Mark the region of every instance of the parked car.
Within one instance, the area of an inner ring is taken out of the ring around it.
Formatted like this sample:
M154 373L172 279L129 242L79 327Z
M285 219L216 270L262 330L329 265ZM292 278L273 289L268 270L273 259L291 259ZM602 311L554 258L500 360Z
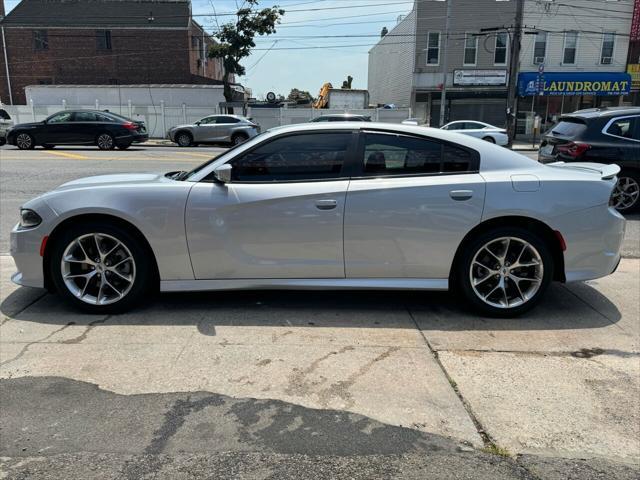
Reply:
M544 163L559 161L570 162L592 162L608 164L614 163L620 166L622 170L618 177L618 184L612 196L612 205L624 214L640 210L640 108L614 108L582 110L561 117L556 125L544 134L539 148L539 160Z
M444 130L453 131L478 138L502 146L508 145L508 136L506 130L483 122L463 120L451 122L441 127Z
M192 124L179 125L173 127L168 131L167 136L170 140L182 147L195 146L199 144L212 143L230 143L236 145L244 142L260 133L260 127L249 119L236 115L210 115Z
M95 313L126 311L156 288L165 291L253 289L386 289L457 290L480 314L516 316L537 304L551 281L581 281L609 275L617 268L625 225L624 217L606 204L616 183L616 165L573 164L545 165L516 153L480 140L437 129L377 123L344 123L298 124L267 131L188 172L101 175L72 181L23 205L19 224L12 230L10 246L18 271L11 278L20 285L52 288L74 305Z
M7 130L13 126L13 122L10 116L6 110L0 108L0 147L6 143L6 136Z
M311 120L310 122L342 122L346 121L351 122L369 122L372 120L369 116L354 114L344 113L346 114L332 114L322 115Z
M131 120L109 112L93 110L66 110L53 114L42 122L22 123L10 128L7 134L7 143L14 145L21 149L32 149L39 145L47 149L53 148L58 145L94 145L103 150L108 150L116 148L125 149L134 143L140 143L149 139L144 122Z

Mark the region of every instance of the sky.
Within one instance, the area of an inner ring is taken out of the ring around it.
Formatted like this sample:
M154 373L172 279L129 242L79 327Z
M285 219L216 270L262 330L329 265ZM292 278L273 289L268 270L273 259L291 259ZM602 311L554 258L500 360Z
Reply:
M399 15L407 14L411 9L414 0L260 0L260 7L278 5L286 11L276 34L257 38L255 50L243 63L247 70L247 75L239 79L242 84L252 89L253 97L262 98L270 91L287 96L292 87L305 90L316 96L325 81L339 87L349 74L353 77L353 88L367 88L367 74L368 50L377 42L382 27L386 25L389 30L396 24ZM212 34L222 24L234 17L219 15L236 11L238 6L242 6L244 0L192 0L192 10L196 20ZM4 0L7 12L17 4L19 0ZM344 35L372 35L365 37L351 37L317 38ZM294 10L324 9L316 11L294 11ZM218 16L199 16L213 14L215 10ZM322 47L318 48L300 49L308 47Z

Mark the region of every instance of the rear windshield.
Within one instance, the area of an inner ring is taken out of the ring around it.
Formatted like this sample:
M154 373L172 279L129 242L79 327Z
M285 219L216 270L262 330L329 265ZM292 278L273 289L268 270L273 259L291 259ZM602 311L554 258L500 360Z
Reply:
M575 137L584 132L587 128L586 124L583 120L574 118L562 118L559 123L552 128L551 133L557 136L568 137Z

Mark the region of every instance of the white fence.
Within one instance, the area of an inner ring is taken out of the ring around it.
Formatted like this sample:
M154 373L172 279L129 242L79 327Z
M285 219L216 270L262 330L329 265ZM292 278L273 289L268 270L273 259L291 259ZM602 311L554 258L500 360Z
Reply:
M164 102L160 101L155 105L134 105L130 103L123 105L102 105L97 103L92 105L69 105L65 103L58 105L3 105L2 108L7 111L15 123L23 123L40 121L57 112L66 109L93 109L108 110L146 123L150 138L164 138L168 129L179 124L192 123L208 115L219 113L219 109L210 107L196 107L183 105L182 107L165 107ZM263 131L276 126L307 122L321 115L340 113L345 113L345 110L334 110L328 109L318 110L307 108L249 108L247 115L260 125ZM411 116L411 109L373 109L351 110L348 113L370 116L372 121L377 121L391 123L399 123Z

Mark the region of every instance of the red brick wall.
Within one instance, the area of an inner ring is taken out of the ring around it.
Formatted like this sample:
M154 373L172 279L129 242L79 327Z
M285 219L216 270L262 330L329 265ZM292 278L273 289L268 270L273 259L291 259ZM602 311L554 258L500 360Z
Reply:
M191 39L188 30L126 30L112 30L112 50L97 50L95 30L57 29L48 29L49 49L44 51L35 51L33 30L13 27L5 27L13 100L15 104L25 104L24 86L38 84L43 80L49 80L55 84L108 84L112 78L120 84L176 83L192 83L192 74L197 73L192 70ZM4 58L0 56L0 101L9 104ZM208 68L212 70L211 79L215 75L213 62L209 62Z

